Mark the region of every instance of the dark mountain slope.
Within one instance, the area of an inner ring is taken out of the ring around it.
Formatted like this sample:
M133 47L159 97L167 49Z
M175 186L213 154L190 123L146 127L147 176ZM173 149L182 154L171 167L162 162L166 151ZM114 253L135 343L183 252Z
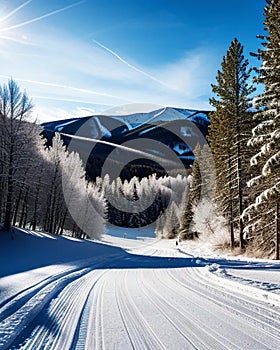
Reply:
M87 163L87 172L90 178L94 178L100 175L104 161L110 154L110 160L112 167L117 167L120 163L125 165L130 162L123 171L123 177L128 178L139 173L139 177L146 176L142 173L151 173L155 171L161 174L166 163L170 159L169 150L173 151L176 156L184 164L185 168L189 168L193 161L193 155L191 150L196 146L198 140L206 136L209 124L208 111L202 111L165 107L165 108L146 113L138 113L134 114L117 116L97 115L81 118L74 118L66 120L51 122L41 124L44 128L44 134L50 145L53 134L56 132L60 132L67 146L74 136L79 136L79 140L75 139L75 149ZM126 148L118 145L131 144L132 141L134 146ZM86 156L88 147L91 147L90 157ZM134 161L127 161L133 154ZM175 165L171 161L169 169ZM138 148L137 153L131 148ZM113 149L115 151L112 156ZM129 171L133 168L133 172ZM140 151L143 153L142 157ZM157 165L158 162L161 166Z

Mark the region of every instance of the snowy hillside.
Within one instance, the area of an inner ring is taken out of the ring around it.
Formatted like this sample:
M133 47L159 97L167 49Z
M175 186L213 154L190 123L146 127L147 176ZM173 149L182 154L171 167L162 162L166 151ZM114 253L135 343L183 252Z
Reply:
M122 126L123 131L131 130L144 124L175 121L182 120L189 120L201 126L208 127L209 123L208 111L204 111L166 107L149 112L143 113L136 113L124 115L95 115L83 118L77 118L52 122L42 123L43 127L48 130L70 133L78 129L74 126L80 127L82 122L91 119L94 121L92 127L94 130L92 135L97 135L110 136L110 130L114 130Z
M198 121L205 125L209 125L208 112L195 110L174 108L170 107L167 107L160 109L147 113L137 113L128 115L118 116L111 116L114 118L119 119L123 121L128 123L133 126L141 124L153 123L160 122L168 122L176 120L191 120L195 122Z

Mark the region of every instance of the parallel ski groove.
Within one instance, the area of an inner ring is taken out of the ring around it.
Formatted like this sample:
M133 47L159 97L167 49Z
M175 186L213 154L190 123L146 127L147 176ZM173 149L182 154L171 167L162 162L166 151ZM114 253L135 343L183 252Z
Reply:
M200 291L196 288L195 284L197 284L198 280L191 277L191 273L188 273L188 278L185 284L177 279L171 271L168 271L168 275L182 285L185 289L191 290L195 293L200 295L223 308L229 310L232 314L241 316L248 320L255 326L257 325L261 331L274 338L279 341L280 341L278 324L279 326L279 313L275 312L274 318L265 315L265 310L268 310L264 307L262 310L262 306L246 299L247 300L242 299L240 296L234 295L223 290L222 292L218 289L212 286L205 283L199 280L199 284L202 288L203 284L208 293ZM263 313L256 312L253 308L254 306L263 311ZM248 308L240 303L244 302L248 303ZM217 298L217 295L222 295L222 298ZM228 298L227 301L224 300L225 296ZM239 301L238 308L235 307ZM266 322L262 320L266 318ZM274 326L269 322L273 322Z

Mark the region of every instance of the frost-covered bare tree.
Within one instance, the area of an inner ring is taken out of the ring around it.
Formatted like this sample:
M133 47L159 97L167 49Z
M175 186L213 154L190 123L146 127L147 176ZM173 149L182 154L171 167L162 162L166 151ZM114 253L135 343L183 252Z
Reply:
M13 207L13 225L17 225L24 228L31 220L31 216L34 217L33 211L36 210L36 198L38 190L38 186L42 187L40 182L42 171L44 166L40 152L40 148L44 146L44 141L40 135L41 129L36 123L26 123L25 128L29 142L22 148L22 155L18 161L18 166L21 170L16 177L18 186L16 186L14 195L15 199L15 203Z
M45 141L41 136L41 126L28 121L33 107L31 101L14 80L11 80L0 88L0 222L3 222L3 229L10 230L12 224L21 227L28 226L33 229L41 228L53 233L62 234L65 229L77 232L80 237L98 237L104 231L104 218L106 207L103 195L97 187L87 183L80 158L77 153L69 153L57 133L53 139L52 147L45 148ZM69 207L77 209L78 215L74 216L75 212L70 212ZM63 176L65 187L62 182Z
M0 87L0 137L1 135L0 152L1 156L0 161L0 185L1 189L0 198L0 203L2 216L0 221L3 221L3 229L10 230L13 218L13 211L16 199L15 197L16 189L22 187L22 183L25 179L23 177L27 170L28 166L24 161L28 158L29 144L30 140L29 131L30 125L26 122L31 114L33 106L26 93L21 91L17 83L12 79L7 83Z
M57 232L58 226L58 222L62 214L63 208L63 201L62 176L62 164L65 160L66 156L66 149L58 133L56 133L52 141L52 146L46 149L43 154L48 163L46 170L45 176L46 182L45 184L48 189L47 193L48 193L46 201L43 226L43 229L49 232Z
M101 186L86 182L86 175L82 163L82 161L77 153L67 151L66 154L61 164L62 172L62 183L64 202L63 211L60 220L59 229L61 234L65 228L69 231L75 226L75 236L81 238L89 237L92 238L98 238L104 233L104 229L106 209L106 203L104 199L104 193L100 187Z
M40 202L46 204L40 207L42 211L41 216L37 223L45 230L52 233L61 234L66 230L76 237L81 238L89 237L92 238L98 238L104 231L106 205L103 194L99 185L94 185L87 182L81 159L77 153L67 151L59 134L56 133L52 141L52 146L42 150L42 155L45 160L45 168L41 183L45 190L41 192Z

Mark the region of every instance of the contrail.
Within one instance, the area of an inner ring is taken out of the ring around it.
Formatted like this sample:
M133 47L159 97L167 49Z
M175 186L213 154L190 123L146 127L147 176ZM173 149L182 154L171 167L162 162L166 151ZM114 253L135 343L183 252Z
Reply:
M168 85L162 81L149 74L142 70L136 67L128 62L115 52L94 39L92 39L92 41L105 50L111 54L115 57L120 61L132 69L138 72L152 80L168 88L168 89L175 90L174 88Z
M3 22L12 16L21 9L26 6L34 0L29 0L25 2L21 5L17 7L5 16L1 18L0 17L0 22Z
M46 14L21 23L8 27L7 27L0 29L0 33L1 32L7 31L22 27L24 26L38 21L56 14L79 5L80 4L85 2L85 0L81 0L83 1L79 1L72 4L59 9L48 13Z
M78 88L67 85L52 83L27 79L25 79L15 78L15 80L44 86L55 87L72 90L75 91L87 93L100 96L113 98L116 99L132 103L134 103L134 101L118 96L113 95L105 93L97 92L93 90L84 89L82 88ZM0 77L6 79L10 79L11 77L3 75L0 75Z

